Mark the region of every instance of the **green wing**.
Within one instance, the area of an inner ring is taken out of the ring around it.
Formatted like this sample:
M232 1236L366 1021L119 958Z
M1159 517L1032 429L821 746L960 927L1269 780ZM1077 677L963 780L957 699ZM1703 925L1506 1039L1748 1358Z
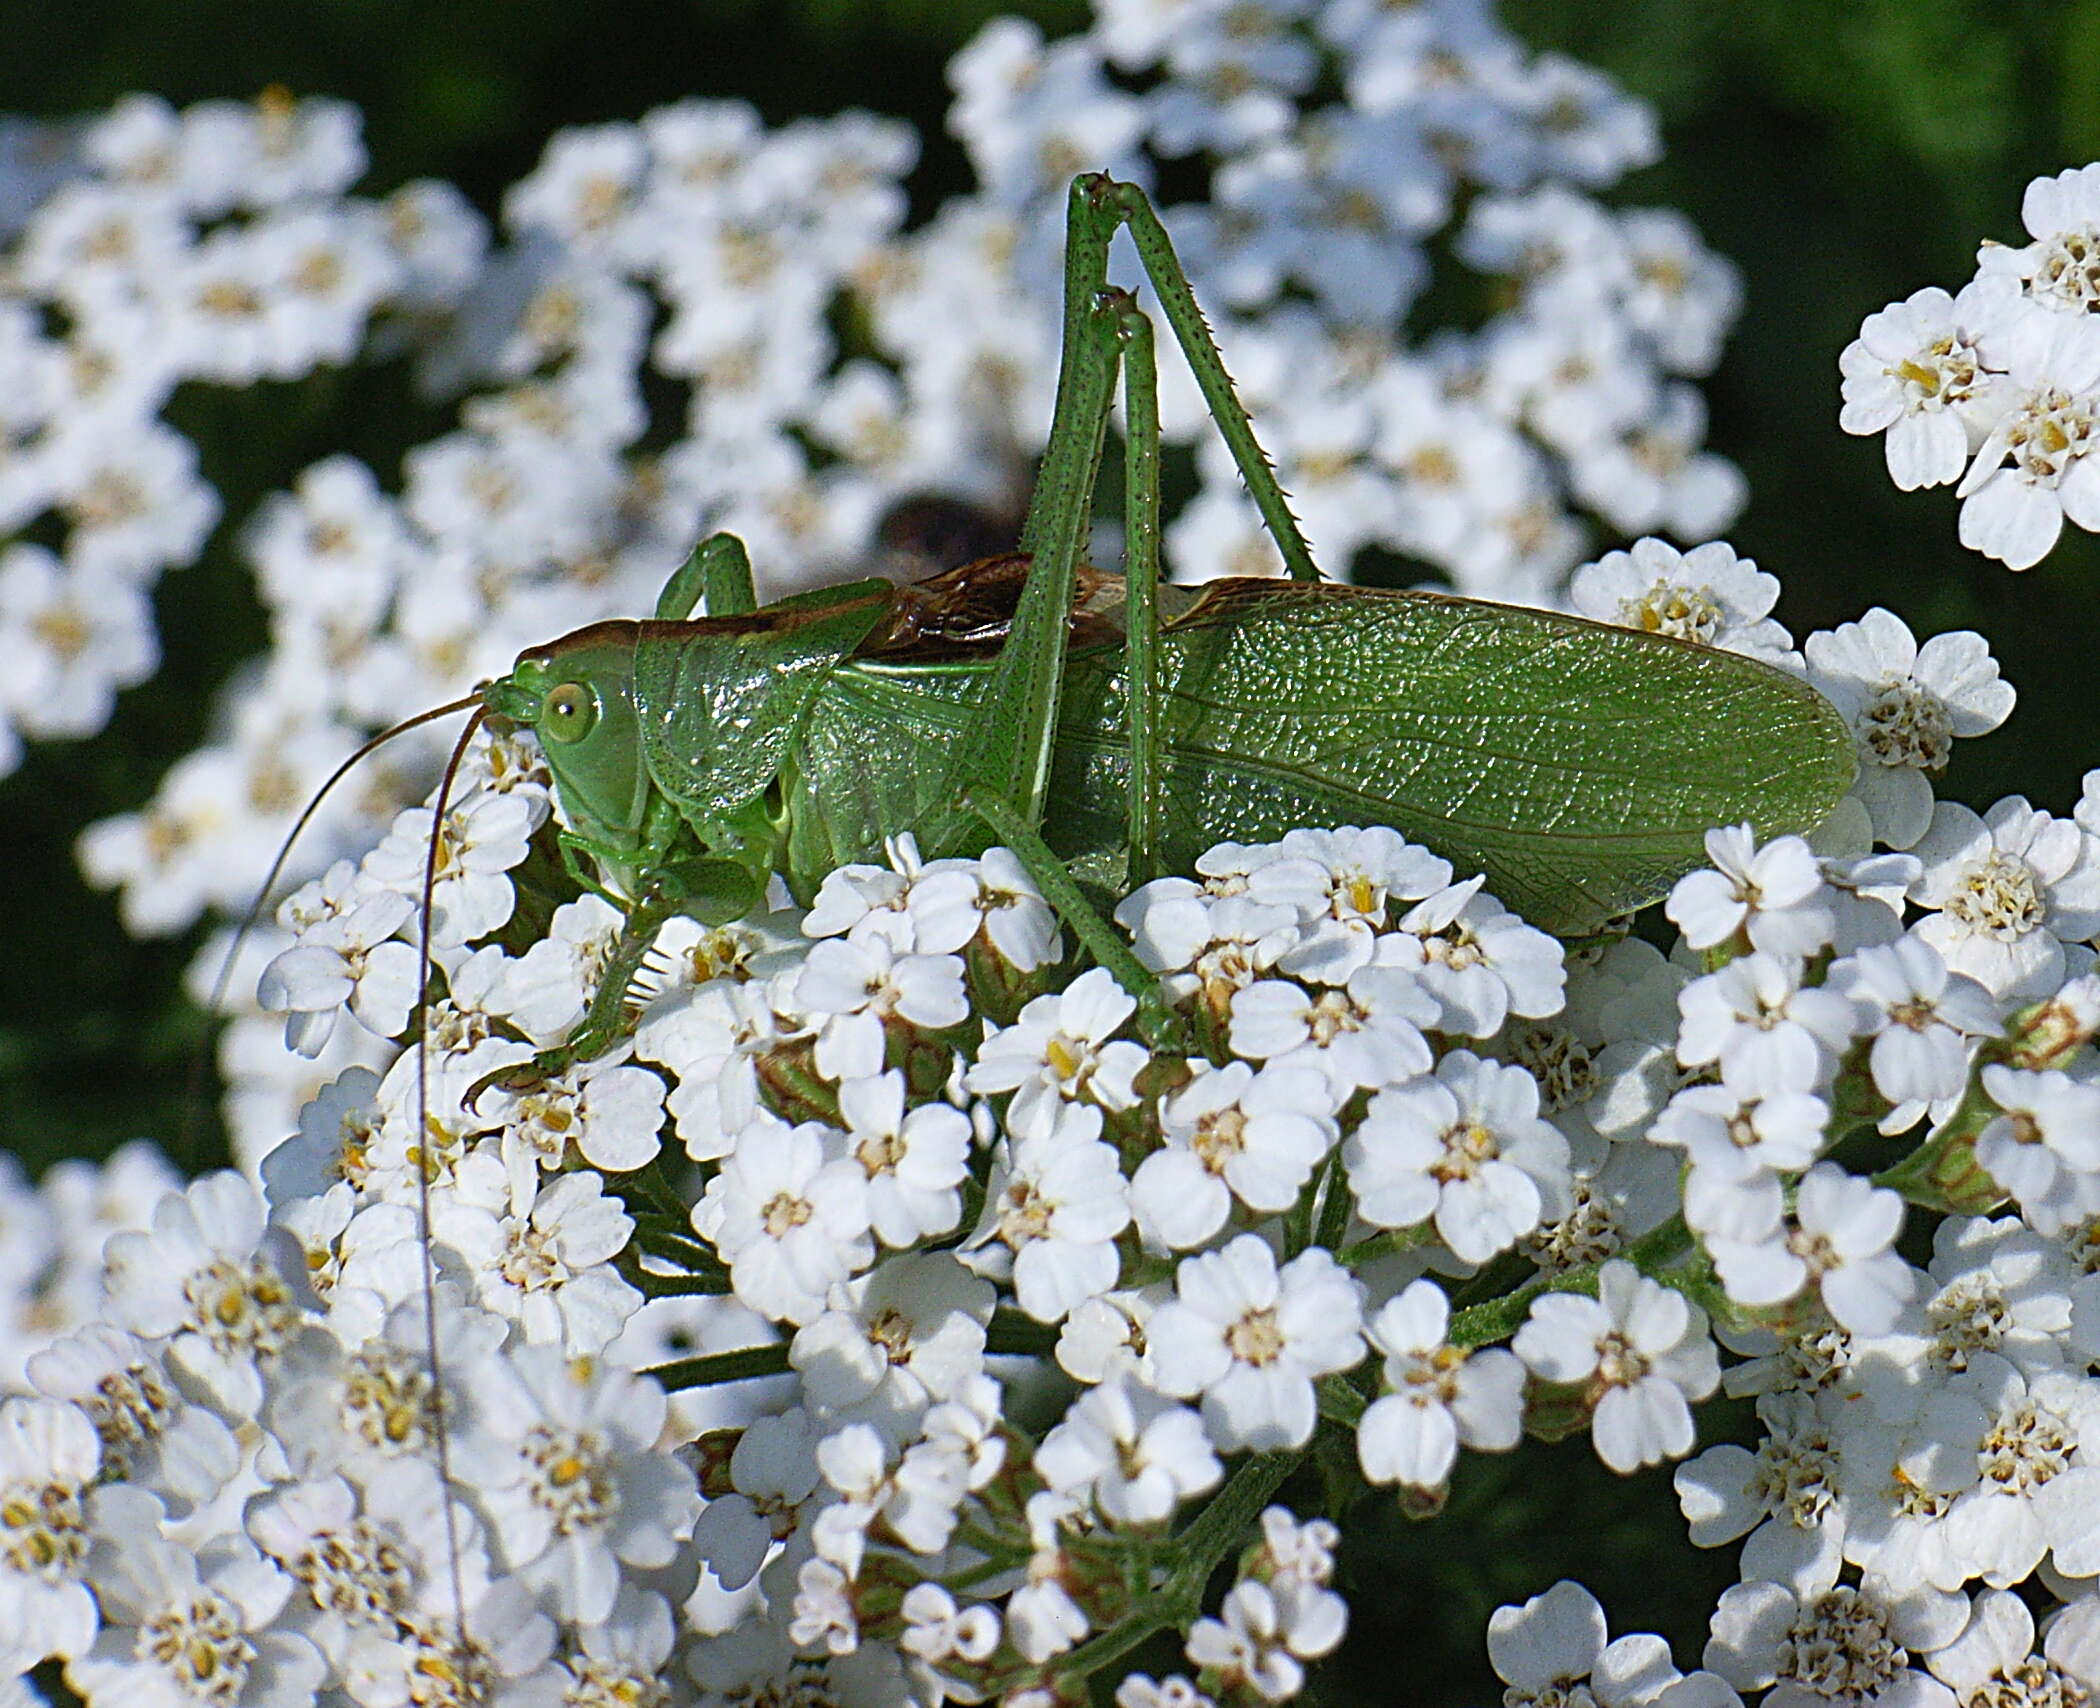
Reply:
M1172 627L1177 657L1167 729L1177 781L1170 791L1176 858L1226 836L1271 835L1274 822L1386 822L1437 850L1464 875L1483 869L1496 896L1549 930L1580 930L1654 898L1702 858L1705 829L1748 819L1762 836L1814 827L1850 785L1851 743L1838 712L1798 677L1735 655L1551 614L1430 596L1246 581L1221 585Z
M1702 858L1705 829L1748 820L1761 836L1813 828L1850 785L1852 742L1836 709L1796 676L1736 655L1548 613L1447 598L1323 584L1243 579L1210 584L1164 629L1166 859L1181 870L1213 842L1269 840L1294 826L1387 823L1449 858L1462 876L1484 870L1495 895L1542 927L1573 934L1656 898ZM951 738L980 678L974 666L853 665L841 670L818 700L800 760L798 829L809 860L850 857L872 829L911 823L923 798L921 754ZM1067 679L1046 838L1066 855L1120 846L1128 804L1119 651L1075 653Z

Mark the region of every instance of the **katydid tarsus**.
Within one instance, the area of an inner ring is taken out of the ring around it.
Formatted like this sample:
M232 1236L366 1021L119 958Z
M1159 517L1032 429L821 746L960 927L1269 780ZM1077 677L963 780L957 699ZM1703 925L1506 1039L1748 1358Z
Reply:
M1190 865L1212 843L1274 840L1296 826L1388 824L1448 859L1538 926L1577 936L1656 896L1700 859L1706 829L1747 820L1760 835L1813 828L1849 786L1852 748L1839 714L1801 679L1759 662L1666 638L1538 611L1322 582L1160 223L1139 189L1090 174L1070 191L1061 366L1053 421L1018 550L906 586L867 580L758 606L743 546L725 534L703 541L646 620L600 622L530 651L474 697L481 717L532 728L544 749L561 811L560 848L578 885L611 898L627 918L563 1061L604 1049L629 1022L628 991L654 936L675 913L722 925L754 911L776 873L805 901L827 873L909 831L927 859L1007 845L1091 956L1131 989L1148 1039L1175 1035L1173 1012L1093 898ZM1153 291L1289 575L1179 589L1160 585L1159 441L1152 325L1133 295L1108 283L1110 242L1128 231ZM1124 406L1124 566L1119 576L1088 566L1094 494L1119 384ZM427 991L429 898L439 862L435 829L424 889Z

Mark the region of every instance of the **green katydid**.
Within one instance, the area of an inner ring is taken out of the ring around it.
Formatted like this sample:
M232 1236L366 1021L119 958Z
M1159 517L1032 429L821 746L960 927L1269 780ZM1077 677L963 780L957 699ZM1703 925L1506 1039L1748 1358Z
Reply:
M487 711L538 732L563 805L571 864L589 882L587 860L653 909L727 920L754 907L772 871L804 900L834 866L880 856L886 838L910 830L928 858L1008 842L1095 953L1137 983L1137 970L1073 885L1067 864L1133 882L1188 865L1210 843L1273 839L1295 825L1388 824L1441 853L1539 926L1576 935L1651 899L1699 860L1704 829L1747 819L1761 835L1812 828L1850 784L1850 742L1836 710L1796 676L1740 656L1534 610L1322 582L1159 221L1137 188L1090 174L1070 191L1062 364L1055 417L1019 551L905 587L869 580L756 607L743 547L718 534L671 581L652 620L601 622L529 652L479 696ZM1222 581L1195 590L1159 586L1158 430L1151 324L1130 295L1107 284L1109 240L1126 228L1291 579ZM1103 575L1082 563L1118 372L1126 405L1126 575Z

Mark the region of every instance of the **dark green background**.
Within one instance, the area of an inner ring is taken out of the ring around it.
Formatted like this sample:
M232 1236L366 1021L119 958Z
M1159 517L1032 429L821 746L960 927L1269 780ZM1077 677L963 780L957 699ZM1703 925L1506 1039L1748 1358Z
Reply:
M1786 582L1779 614L1799 636L1886 603L1920 631L1981 627L2022 696L2010 728L1962 750L1949 790L1978 805L2014 790L2066 812L2090 759L2098 554L2081 534L2024 577L1959 550L1951 493L1900 495L1886 479L1878 443L1838 432L1836 356L1865 314L1927 282L1959 287L1983 236L2019 241L2018 200L2027 178L2100 157L2100 0L1729 0L1509 0L1504 15L1525 34L1610 70L1661 110L1669 153L1618 197L1681 206L1745 270L1748 306L1708 395L1714 445L1742 463L1754 496L1729 537ZM911 117L927 141L913 185L921 209L968 182L960 152L943 131L943 61L986 15L1011 8L1069 28L1083 13L1068 0L705 0L701 4L555 7L496 0L133 1L120 7L0 4L0 109L52 116L99 109L134 88L173 99L251 95L268 83L347 97L363 108L377 191L416 175L451 178L489 211L560 124L626 119L686 94L749 97L774 121L856 104ZM0 1140L31 1167L138 1135L173 1136L199 1023L176 993L191 942L134 944L78 877L70 846L84 823L141 804L168 763L199 740L211 688L262 638L259 618L223 528L201 564L164 580L158 605L169 662L97 742L43 747L0 790L11 855L0 947ZM1694 1665L1708 1607L1732 1576L1730 1559L1686 1547L1660 1471L1626 1482L1603 1474L1579 1442L1468 1465L1445 1523L1351 1522L1353 1639L1318 1691L1329 1702L1492 1702L1480 1638L1489 1609L1577 1574L1604 1595L1616 1629L1663 1629ZM239 393L185 392L173 408L236 519L315 457L347 447L389 471L402 448L443 428L386 372Z

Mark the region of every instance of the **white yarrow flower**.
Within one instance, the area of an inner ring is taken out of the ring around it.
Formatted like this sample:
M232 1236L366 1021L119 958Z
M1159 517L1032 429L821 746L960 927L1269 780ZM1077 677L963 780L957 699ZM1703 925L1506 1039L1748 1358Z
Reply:
M1460 1445L1499 1452L1516 1446L1521 1436L1524 1367L1514 1354L1499 1348L1467 1353L1448 1344L1449 1304L1441 1287L1423 1278L1384 1305L1365 1329L1370 1342L1386 1356L1383 1370L1386 1392L1367 1409L1358 1426L1357 1447L1365 1477L1376 1484L1396 1482L1422 1490L1436 1490L1448 1480Z
M1314 1379L1354 1365L1362 1357L1361 1286L1320 1247L1308 1250L1279 1269L1267 1243L1252 1234L1240 1236L1219 1250L1183 1260L1176 1271L1176 1298L1155 1311L1149 1326L1154 1380L1163 1391L1183 1398L1202 1396L1204 1419L1221 1449L1298 1447L1310 1438L1315 1420Z
M1602 1266L1596 1299L1565 1293L1546 1293L1533 1301L1530 1316L1513 1341L1513 1349L1536 1376L1555 1383L1588 1385L1595 1407L1593 1437L1600 1459L1622 1473L1688 1453L1694 1440L1689 1401L1709 1396L1719 1384L1718 1358L1703 1313L1677 1293L1643 1277L1631 1264L1615 1259Z

